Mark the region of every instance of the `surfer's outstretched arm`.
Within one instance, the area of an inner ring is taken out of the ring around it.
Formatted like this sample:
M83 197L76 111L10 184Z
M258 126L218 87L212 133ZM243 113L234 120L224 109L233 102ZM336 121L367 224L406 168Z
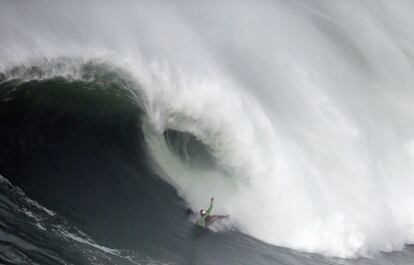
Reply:
M207 215L210 215L211 212L213 207L213 202L214 198L211 198L210 205L206 212Z

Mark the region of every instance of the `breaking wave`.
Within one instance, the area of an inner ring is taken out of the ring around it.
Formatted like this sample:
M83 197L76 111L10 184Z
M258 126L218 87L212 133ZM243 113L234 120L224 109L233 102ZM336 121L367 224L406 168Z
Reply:
M72 20L66 18L41 30L45 22L55 21L54 15L38 18L30 15L22 22L6 22L4 18L20 14L17 5L7 4L1 12L0 24L7 25L8 30L2 29L0 89L1 130L8 138L2 140L1 174L30 190L30 177L24 177L23 164L36 173L38 163L47 163L33 158L37 151L42 156L59 153L54 163L68 163L65 156L94 163L92 158L81 157L89 145L98 159L102 152L108 161L121 164L124 158L134 162L136 169L123 168L124 172L135 170L141 186L175 194L170 205L153 203L161 208L152 213L152 206L143 207L154 215L142 218L174 219L172 228L166 220L153 226L167 226L175 234L184 229L185 217L178 217L167 207L183 210L186 204L195 211L205 206L211 196L216 197L215 213L230 214L232 224L243 233L274 245L339 257L369 256L380 251L402 250L405 245L414 243L413 148L413 50L408 44L414 41L407 28L414 23L408 10L414 10L411 3L404 1L392 6L384 2L373 5L358 2L336 3L294 1L290 4L263 2L237 5L232 12L247 20L236 22L226 20L227 3L218 11L216 6L207 6L201 11L190 4L174 6L146 5L133 16L119 17L113 25L98 15L80 31ZM74 219L78 218L65 197L54 194L54 190L64 191L66 175L56 166L51 172L61 174L57 181L36 179L37 183L53 182L45 194L56 196L55 208L65 208ZM90 1L82 9L67 2L64 6L84 20L85 12L97 8ZM73 148L66 138L80 143L78 155L50 150ZM32 184L32 194L41 201L49 200ZM53 39L60 26L67 26L66 35ZM104 13L115 7L106 3L98 8ZM118 185L119 181L108 177L107 185ZM112 192L110 198L102 197L102 201L117 200ZM111 186L104 186L101 193L109 192ZM168 45L157 38L170 38ZM23 43L21 36L33 36ZM129 12L121 5L115 9ZM78 185L89 186L80 179ZM34 165L27 165L28 156ZM98 141L104 142L106 146L98 146ZM37 7L34 12L46 12ZM89 198L83 190L84 201Z

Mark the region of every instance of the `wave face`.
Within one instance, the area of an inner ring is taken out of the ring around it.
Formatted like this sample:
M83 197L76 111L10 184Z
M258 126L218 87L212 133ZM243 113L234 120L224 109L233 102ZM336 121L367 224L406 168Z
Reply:
M414 167L414 108L413 42L414 6L410 1L376 2L285 1L244 3L228 1L219 4L171 3L112 3L76 2L56 3L42 2L33 3L5 2L0 10L1 134L1 174L33 198L67 218L98 241L120 249L137 249L160 260L181 262L191 242L187 230L192 225L185 217L177 214L188 206L194 210L204 207L211 195L217 198L216 212L230 214L232 223L239 232L230 232L226 242L249 240L247 235L273 245L338 257L370 256L381 251L396 251L414 243ZM117 214L118 218L108 218L108 213ZM137 222L148 230L137 229Z

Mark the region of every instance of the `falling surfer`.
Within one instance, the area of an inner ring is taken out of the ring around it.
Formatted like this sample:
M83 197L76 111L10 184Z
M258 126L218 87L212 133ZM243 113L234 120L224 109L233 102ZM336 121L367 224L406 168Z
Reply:
M210 215L211 211L212 211L214 198L211 198L210 201L210 205L206 212L204 209L201 209L200 212L200 216L198 220L197 221L197 225L202 228L206 228L205 227L210 225L217 220L226 218L229 216L227 215Z

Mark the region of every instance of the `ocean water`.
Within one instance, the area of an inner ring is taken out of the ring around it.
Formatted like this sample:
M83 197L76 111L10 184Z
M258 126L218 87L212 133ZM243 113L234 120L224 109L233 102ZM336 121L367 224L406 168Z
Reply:
M409 1L221 1L205 3L189 1L124 1L91 1L33 2L1 1L0 14L0 264L412 264L414 260L414 176L414 92L413 3ZM210 197L215 197L214 213L230 215L205 231L194 226L198 209L207 207Z

